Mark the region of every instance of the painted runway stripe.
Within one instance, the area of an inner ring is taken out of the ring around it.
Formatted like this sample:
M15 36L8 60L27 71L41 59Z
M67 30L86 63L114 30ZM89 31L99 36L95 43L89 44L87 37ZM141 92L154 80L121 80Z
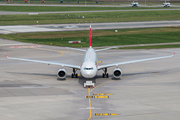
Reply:
M95 116L110 116L119 115L121 114L109 113L95 113Z
M29 48L42 47L41 45L25 45L21 46L10 46L7 48Z
M115 94L107 93L95 93L92 95L98 95L96 96L101 95L99 96L108 95L113 95Z
M85 96L85 98L109 98L109 96Z

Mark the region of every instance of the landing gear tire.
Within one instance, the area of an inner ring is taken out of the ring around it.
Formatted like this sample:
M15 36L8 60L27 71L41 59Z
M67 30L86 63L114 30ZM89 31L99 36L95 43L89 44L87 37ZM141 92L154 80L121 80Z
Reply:
M78 78L78 74L72 74L71 77L74 78Z
M108 73L106 74L103 73L102 76L104 78L108 78L109 77Z
M107 72L107 68L105 68L103 69L104 73L102 75L103 78L108 78L109 76Z
M109 76L107 72L106 76L108 79Z
M103 79L105 76L104 72L102 75Z
M73 72L71 76L73 78L78 78L78 74L76 74L77 69L73 68Z

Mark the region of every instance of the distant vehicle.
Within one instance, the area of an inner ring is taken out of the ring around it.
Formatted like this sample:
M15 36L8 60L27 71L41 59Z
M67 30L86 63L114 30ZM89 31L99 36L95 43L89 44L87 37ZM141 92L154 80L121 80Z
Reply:
M134 0L133 1L131 4L132 7L138 7L138 2L134 2Z
M168 2L166 2L168 0L165 0L165 2L164 4L163 2L163 6L166 7L170 7L170 3Z
M114 78L120 78L122 74L122 72L120 68L118 67L119 65L128 64L132 63L145 61L150 60L160 59L165 58L172 57L176 54L174 53L173 55L157 57L153 58L149 58L136 60L126 61L121 62L113 63L102 65L98 65L98 60L96 52L98 52L109 49L114 48L116 47L111 47L103 49L94 50L92 47L91 40L91 25L90 27L90 45L88 49L86 50L74 48L70 48L68 49L76 50L84 52L84 58L81 64L82 65L75 65L63 63L57 62L45 61L39 60L25 59L21 58L17 58L9 57L5 54L8 59L18 60L25 61L41 63L44 63L50 65L50 64L54 65L58 65L62 67L59 70L58 69L57 76L61 79L65 79L67 74L65 69L63 67L68 67L73 69L72 78L76 77L77 78L78 76L76 72L78 71L76 70L80 70L81 74L84 78L89 79L94 78L99 70L103 70L104 72L102 75L103 78L108 78L107 68L111 67L115 67L112 74ZM88 83L84 85L90 87L94 87L94 84L89 82L86 82Z

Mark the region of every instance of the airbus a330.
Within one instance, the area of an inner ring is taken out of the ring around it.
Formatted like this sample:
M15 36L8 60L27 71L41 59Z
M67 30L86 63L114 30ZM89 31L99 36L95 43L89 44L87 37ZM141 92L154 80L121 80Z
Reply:
M63 63L55 62L45 61L37 60L27 59L19 58L9 57L5 54L8 59L17 60L27 61L32 62L44 63L50 65L48 64L54 65L58 65L62 67L59 70L58 69L57 76L61 79L65 79L67 74L65 69L63 67L68 67L73 69L73 72L71 76L72 78L76 77L76 78L78 77L77 72L77 70L79 70L81 74L84 78L89 79L94 78L97 74L99 70L103 70L104 72L102 75L103 79L104 77L108 78L109 76L107 72L107 68L111 67L115 67L115 69L113 71L113 77L116 78L120 78L122 74L122 72L120 68L118 67L119 65L132 63L145 61L150 60L160 59L165 58L173 57L175 54L175 53L172 55L159 57L151 58L136 60L120 62L103 65L98 65L98 58L96 52L100 52L101 51L110 49L116 47L111 47L103 49L94 50L92 47L91 36L91 25L90 27L90 45L88 49L86 50L78 49L74 48L70 48L66 47L66 48L74 50L76 50L80 51L85 52L84 57L84 58L81 65L75 65Z

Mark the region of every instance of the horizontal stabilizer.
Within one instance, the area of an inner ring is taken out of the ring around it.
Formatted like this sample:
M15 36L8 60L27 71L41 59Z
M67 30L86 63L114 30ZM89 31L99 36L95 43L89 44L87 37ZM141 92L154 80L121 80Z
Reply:
M116 46L115 47L103 48L105 49L94 50L97 52L110 49L114 48L118 48Z
M74 50L86 52L86 50L74 48L66 47L65 48Z

